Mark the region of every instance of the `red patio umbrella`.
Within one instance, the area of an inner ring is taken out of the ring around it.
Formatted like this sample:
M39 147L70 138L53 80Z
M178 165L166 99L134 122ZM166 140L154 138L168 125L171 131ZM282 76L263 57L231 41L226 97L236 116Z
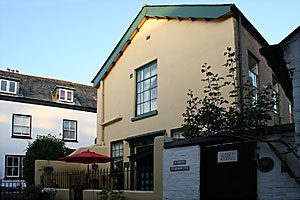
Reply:
M68 162L73 162L89 164L92 163L104 163L113 161L114 159L110 157L100 154L93 152L91 152L88 150L80 153L58 159L60 160ZM88 167L88 172L89 170L89 165Z

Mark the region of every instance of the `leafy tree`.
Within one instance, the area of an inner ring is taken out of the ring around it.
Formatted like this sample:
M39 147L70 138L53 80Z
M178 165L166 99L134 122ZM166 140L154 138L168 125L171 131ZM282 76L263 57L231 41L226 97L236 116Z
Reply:
M26 153L24 161L24 178L27 184L29 185L33 185L34 183L34 170L35 160L57 160L58 158L66 156L66 153L67 149L65 145L64 141L55 137L50 134L46 135L48 136L42 136L38 135L36 140L32 143L31 143L27 146Z
M226 62L223 66L228 70L226 77L223 77L218 74L213 72L208 64L204 63L201 68L201 73L205 74L205 78L200 80L204 83L204 97L202 98L195 96L192 90L188 91L189 100L187 101L187 105L185 113L183 113L184 121L183 125L186 138L219 134L237 134L248 133L252 130L259 130L264 127L266 127L267 122L272 119L271 114L274 108L274 101L272 95L272 90L271 86L264 87L259 91L251 86L250 81L247 81L240 86L237 86L236 70L237 70L235 54L229 46L224 54L226 57ZM238 95L240 88L244 93L244 97L242 103L238 103ZM231 89L228 95L229 99L226 99L222 91L229 86Z

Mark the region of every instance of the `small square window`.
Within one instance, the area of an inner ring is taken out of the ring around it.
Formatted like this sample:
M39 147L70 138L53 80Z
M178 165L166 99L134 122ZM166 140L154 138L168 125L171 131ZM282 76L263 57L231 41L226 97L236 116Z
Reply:
M77 141L77 121L73 120L68 120L64 119L63 122L63 140L70 141Z
M12 137L20 137L31 138L31 123L32 117L28 115L13 114L13 122L12 133Z
M73 91L64 89L59 89L59 100L62 101L69 102L73 102Z

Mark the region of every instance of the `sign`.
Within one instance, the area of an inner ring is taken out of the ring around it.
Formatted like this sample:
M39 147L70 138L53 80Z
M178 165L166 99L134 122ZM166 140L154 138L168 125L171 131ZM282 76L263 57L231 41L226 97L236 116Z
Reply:
M173 165L185 165L186 164L186 160L174 160L173 163Z
M217 161L219 163L234 162L237 162L238 160L238 151L236 150L232 150L230 151L224 151L218 152L218 156Z
M190 170L189 166L178 166L174 167L170 167L170 171L189 171Z

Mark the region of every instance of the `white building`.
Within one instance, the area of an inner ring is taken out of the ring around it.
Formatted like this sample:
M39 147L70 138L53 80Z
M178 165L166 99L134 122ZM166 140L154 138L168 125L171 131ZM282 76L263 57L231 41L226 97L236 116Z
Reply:
M23 165L23 161L26 151L26 147L36 139L37 135L45 135L50 134L65 141L66 145L69 149L77 149L84 146L89 146L94 143L96 136L96 89L89 86L58 80L30 76L17 73L13 71L4 71L0 70L0 179L10 180L11 179L15 180L22 179Z

